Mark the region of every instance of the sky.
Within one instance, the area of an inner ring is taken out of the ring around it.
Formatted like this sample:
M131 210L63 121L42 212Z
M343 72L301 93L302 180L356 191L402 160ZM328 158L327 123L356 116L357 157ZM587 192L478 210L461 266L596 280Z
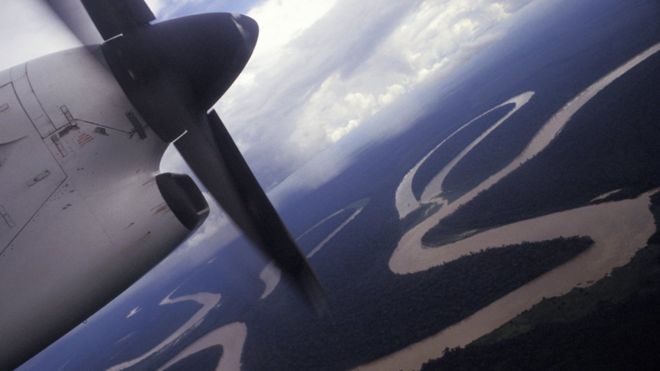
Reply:
M260 38L252 58L235 84L217 104L216 108L262 184L270 190L319 154L332 147L387 107L391 106L426 82L446 76L506 33L506 24L532 0L410 0L403 2L383 0L364 0L359 2L344 0L147 0L160 20L208 11L242 12L254 18L260 24ZM0 57L0 68L6 68L37 56L76 45L76 41L37 0L5 0L0 18L2 27L12 32L0 35L0 41L10 52ZM169 154L163 163L165 169L182 170L186 167L178 156ZM323 181L315 177L311 182L317 184Z
M315 157L318 153L332 147L379 112L427 81L447 74L504 34L502 25L532 0L504 0L499 2L476 0L447 0L394 2L385 0L364 0L359 2L344 0L268 0L254 3L244 11L260 23L260 38L253 56L242 75L216 107L243 152L263 185L269 190ZM181 1L151 0L158 14L177 15L178 11L200 9L211 2L198 0ZM177 160L173 159L166 166L177 167Z
M277 204L283 202L288 195L301 189L314 189L330 179L350 164L351 154L367 143L387 138L404 130L419 114L429 86L442 90L443 83L477 55L505 36L518 16L544 0L361 0L146 0L160 20L209 11L241 12L254 18L260 24L260 36L254 54L240 77L215 107L261 183ZM39 0L2 0L0 44L6 48L0 57L0 70L39 56L78 45L75 39ZM228 222L213 203L210 219L185 245L194 248L210 238L218 239L218 230L225 241L236 237L236 231L227 231ZM160 165L163 171L188 172L186 165L174 150L170 149Z

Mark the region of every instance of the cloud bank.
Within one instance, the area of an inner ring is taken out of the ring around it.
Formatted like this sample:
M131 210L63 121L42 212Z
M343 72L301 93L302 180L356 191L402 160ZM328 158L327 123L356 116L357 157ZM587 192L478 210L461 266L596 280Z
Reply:
M393 2L384 0L367 0L359 2L344 0L322 1L268 0L248 12L261 26L260 39L253 57L243 74L217 106L228 127L264 185L271 188L324 150L330 148L386 107L390 106L425 82L450 73L477 53L503 36L502 24L532 0L474 1L458 0Z

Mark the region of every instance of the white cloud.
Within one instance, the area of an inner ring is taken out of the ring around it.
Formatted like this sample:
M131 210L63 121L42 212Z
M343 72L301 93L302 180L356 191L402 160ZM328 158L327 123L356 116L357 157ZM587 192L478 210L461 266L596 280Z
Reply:
M335 4L337 0L312 1L308 0L290 0L284 1L279 0L275 1L267 1L249 11L248 15L258 21L260 29L259 45L254 54L255 63L265 62L269 64L273 62L271 58L276 55L288 44L299 36L328 12Z
M391 105L425 82L446 76L477 53L504 35L503 25L517 11L532 0L475 1L455 0L412 0L404 2L369 0L358 2L339 0L331 2L293 0L270 0L248 13L261 24L260 39L252 59L243 74L217 107L258 176L269 186L350 134L383 109Z

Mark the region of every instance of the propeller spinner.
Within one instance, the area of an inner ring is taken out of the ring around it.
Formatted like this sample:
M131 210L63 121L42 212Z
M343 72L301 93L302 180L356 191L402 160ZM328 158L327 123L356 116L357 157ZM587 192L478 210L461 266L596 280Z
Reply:
M234 222L257 247L277 264L286 277L290 278L319 312L325 307L321 288L307 261L249 168L245 160L215 111L210 111L215 103L228 89L244 68L254 49L259 31L257 23L247 16L224 13L211 13L180 18L153 24L154 16L143 0L82 0L82 6L79 0L45 0L84 44L100 43L107 64L132 103L159 137L167 142L172 142L199 179Z

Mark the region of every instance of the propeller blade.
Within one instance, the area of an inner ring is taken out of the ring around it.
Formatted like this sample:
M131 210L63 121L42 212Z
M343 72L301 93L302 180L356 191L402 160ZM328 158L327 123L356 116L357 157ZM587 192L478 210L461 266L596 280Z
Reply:
M99 32L96 28L85 8L80 1L72 0L43 0L54 12L72 32L80 41L83 45L95 45L100 44L104 41Z
M156 18L144 0L42 0L55 11L55 12L84 45L92 45L101 44L105 41L119 35L132 32L138 28L147 25Z
M128 33L142 26L146 26L156 18L147 4L142 0L82 0L82 2L95 25L104 40L107 40L118 35Z
M187 133L177 140L174 144L188 164L215 199L235 223L260 250L274 261L278 266L298 287L319 313L325 311L325 301L322 288L304 256L251 171L243 157L217 114L213 111L203 120L203 124L190 127Z

